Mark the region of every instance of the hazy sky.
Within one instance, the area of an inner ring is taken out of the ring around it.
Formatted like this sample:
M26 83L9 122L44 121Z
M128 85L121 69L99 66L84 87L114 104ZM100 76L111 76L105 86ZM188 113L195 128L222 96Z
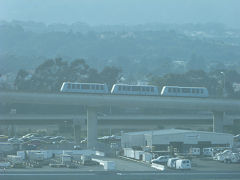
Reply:
M229 26L240 28L240 0L0 0L0 20L29 20L48 23L73 23L79 21L88 23L92 25L107 24L139 24L155 22L166 23L199 23L214 22L223 23Z

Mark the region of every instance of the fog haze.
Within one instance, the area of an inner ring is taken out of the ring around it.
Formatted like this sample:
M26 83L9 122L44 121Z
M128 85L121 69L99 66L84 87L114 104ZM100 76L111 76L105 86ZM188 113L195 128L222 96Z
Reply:
M80 0L82 1L74 0L53 0L49 1L45 0L40 1L38 0L0 0L0 20L4 20L9 21L13 20L32 21L37 21L47 23L65 23L70 24L78 21L87 23L92 25L109 24L126 24L130 25L135 24L141 24L154 22L167 23L175 23L179 24L186 23L205 23L209 22L222 23L230 27L240 28L240 23L237 18L240 14L239 9L240 5L240 1L236 0L198 0L200 1L192 0L152 0L148 1L138 0L132 0L128 1L124 0Z

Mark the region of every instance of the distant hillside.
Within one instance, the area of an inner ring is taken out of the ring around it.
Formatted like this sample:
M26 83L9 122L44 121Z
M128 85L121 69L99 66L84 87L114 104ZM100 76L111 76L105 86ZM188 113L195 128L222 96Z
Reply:
M43 24L17 22L13 23L3 22L0 25L0 37L1 41L0 48L0 72L4 73L13 71L15 72L21 68L28 69L32 69L44 61L49 58L61 57L70 61L77 58L84 58L88 64L99 69L107 65L112 65L120 67L127 73L141 73L143 70L145 74L163 71L174 71L174 67L180 65L174 62L182 62L183 67L182 71L193 68L199 68L207 70L210 64L216 64L231 65L236 68L239 67L240 55L240 33L236 30L229 30L220 25L187 25L183 26L159 25L143 25L128 27L123 26L91 27L85 24L77 24L69 26L65 25L57 26L47 26Z

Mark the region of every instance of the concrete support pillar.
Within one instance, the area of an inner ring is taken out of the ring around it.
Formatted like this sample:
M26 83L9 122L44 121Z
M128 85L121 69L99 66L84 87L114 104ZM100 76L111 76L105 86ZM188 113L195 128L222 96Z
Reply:
M220 133L224 132L223 131L223 124L224 112L222 112L214 111L213 114L213 132Z
M81 119L73 119L73 125L74 135L74 139L76 143L79 143L81 138Z
M93 149L91 148L95 148L97 144L97 131L98 133L97 124L97 113L96 108L92 107L88 107L87 112L87 147Z
M8 125L8 136L11 137L17 136L16 135L16 128L13 124L9 124L11 125Z

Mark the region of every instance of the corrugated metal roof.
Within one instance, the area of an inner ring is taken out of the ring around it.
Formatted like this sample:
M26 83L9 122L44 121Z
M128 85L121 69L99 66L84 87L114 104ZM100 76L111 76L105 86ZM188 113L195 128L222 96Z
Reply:
M133 132L125 133L123 134L132 135L159 135L172 134L187 133L200 133L215 134L223 134L227 135L227 134L228 133L219 133L204 131L198 131L190 130L174 129L165 129L163 130L159 130L145 131ZM228 134L229 135L230 135L232 134Z

